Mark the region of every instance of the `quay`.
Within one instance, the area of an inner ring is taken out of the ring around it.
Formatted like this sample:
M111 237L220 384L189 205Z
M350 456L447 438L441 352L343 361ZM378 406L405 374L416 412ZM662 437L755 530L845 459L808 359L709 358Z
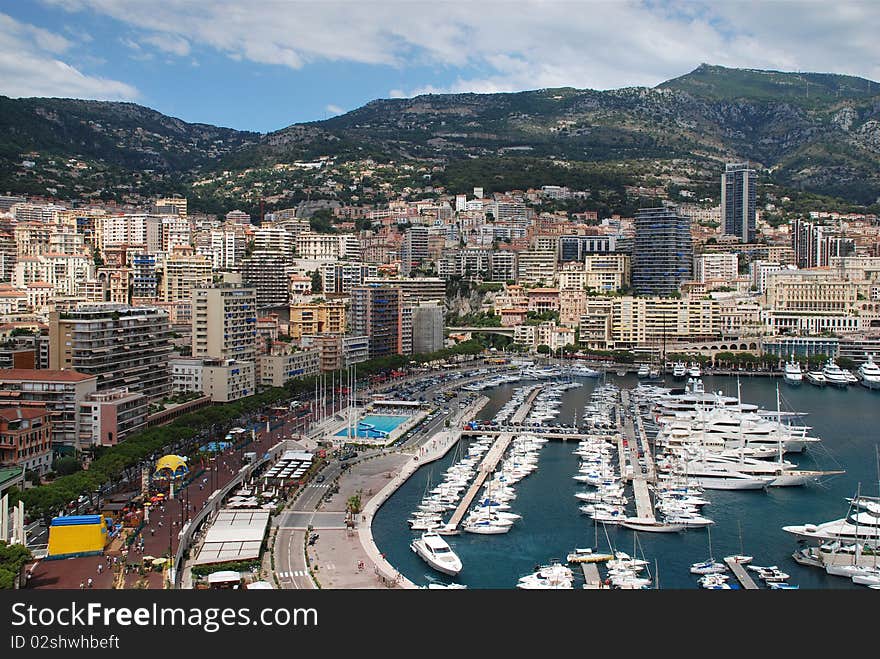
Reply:
M749 590L758 590L759 588L752 579L742 565L729 556L723 560L736 577L744 589Z
M492 473L514 437L514 433L508 432L498 432L498 437L484 458L478 470L474 481L469 488L451 517L443 532L448 533L454 533L457 529L467 510L488 476ZM531 408L534 401L541 389L540 386L532 392L514 414L511 420L515 423L519 423L525 418Z

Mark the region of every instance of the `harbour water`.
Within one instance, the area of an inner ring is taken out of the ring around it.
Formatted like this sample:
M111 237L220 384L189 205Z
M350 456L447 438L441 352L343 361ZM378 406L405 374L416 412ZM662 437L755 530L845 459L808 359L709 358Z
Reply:
M790 583L809 589L858 588L849 579L827 575L820 569L798 565L790 556L799 546L797 538L781 530L783 525L825 522L845 516L849 504L844 498L854 496L860 482L863 495L878 496L878 478L874 448L880 440L880 393L854 385L846 389L786 386L779 378L741 378L742 400L775 411L778 384L785 408L808 413L802 422L813 427L809 433L822 439L821 445L802 454L786 454L786 458L805 468L845 469L847 473L829 478L820 485L752 491L705 491L710 503L703 512L715 522L710 535L714 559L740 552L740 528L743 552L754 557L755 565L776 565L791 576ZM538 470L515 485L517 496L510 510L523 516L506 535L463 534L446 538L465 566L454 581L472 588L514 588L518 579L554 558L562 560L576 547L595 546L596 529L592 520L580 512L574 494L585 488L572 479L578 469L578 458L572 452L578 442L552 440L541 449ZM406 522L430 484L436 486L455 457L454 449L444 458L419 469L381 508L372 522L376 543L392 565L416 584L447 583L452 579L432 570L408 548L415 535ZM653 564L656 558L660 588L698 588L697 577L689 572L690 564L709 558L707 530L668 534L637 533L616 526L598 527L598 550L607 550L609 540L615 550L642 555ZM579 420L597 381L582 377L583 387L564 392L559 421L571 425L576 413ZM518 385L507 385L482 392L491 398L479 417L490 420ZM736 396L736 378L704 376L705 389ZM609 375L608 380L622 387L636 387L637 377ZM665 387L682 386L667 376Z

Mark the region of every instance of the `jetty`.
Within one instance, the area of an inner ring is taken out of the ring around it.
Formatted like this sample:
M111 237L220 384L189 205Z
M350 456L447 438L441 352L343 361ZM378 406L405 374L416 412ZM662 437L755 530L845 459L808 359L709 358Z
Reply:
M757 590L759 588L744 568L742 564L737 562L732 557L724 558L724 562L733 573L743 588L747 590Z
M631 410L629 391L625 390L622 393L622 402L618 409L618 421L621 434L619 445L622 478L629 478L632 484L636 507L637 517L643 520L655 520L654 511L647 485L649 479L653 479L653 462L650 457L650 451L644 429L636 412L630 417L623 414L625 410ZM643 473L639 460L639 446L646 464L646 473ZM630 467L627 471L624 467L625 462L629 463ZM623 437L627 439L627 447L623 446ZM651 464L651 473L647 469L647 464ZM634 426L633 418L637 421Z
M580 564L583 572L584 580L584 589L601 589L605 588L598 569L597 563L590 563L584 562Z
M512 432L501 432L485 456L477 471L474 481L468 489L446 526L438 532L448 534L455 533L467 510L488 476L494 472L498 463L508 448L514 436ZM526 417L532 406L535 399L540 391L540 386L530 393L524 402L517 410L512 417L513 423L519 423Z

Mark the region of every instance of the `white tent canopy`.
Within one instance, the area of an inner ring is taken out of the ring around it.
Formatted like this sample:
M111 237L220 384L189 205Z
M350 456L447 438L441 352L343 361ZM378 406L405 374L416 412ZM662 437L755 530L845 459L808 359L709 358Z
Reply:
M237 582L241 580L239 572L226 570L228 571L220 571L209 574L208 579L209 584L222 583Z

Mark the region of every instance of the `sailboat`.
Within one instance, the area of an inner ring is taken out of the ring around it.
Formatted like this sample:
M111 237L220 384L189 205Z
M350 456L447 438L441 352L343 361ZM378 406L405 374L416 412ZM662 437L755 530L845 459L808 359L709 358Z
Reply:
M725 557L723 560L735 562L741 564L750 564L754 557L750 556L744 555L743 546L741 522L738 519L738 527L740 546L740 554L733 555Z
M612 560L614 557L613 553L604 553L598 552L598 522L594 522L595 533L594 548L575 548L574 551L567 555L567 562L572 563L592 563Z
M728 568L722 563L716 562L713 555L711 544L711 528L707 527L709 554L709 558L705 561L699 562L692 564L690 571L691 573L704 575L709 574L718 574L725 571Z

